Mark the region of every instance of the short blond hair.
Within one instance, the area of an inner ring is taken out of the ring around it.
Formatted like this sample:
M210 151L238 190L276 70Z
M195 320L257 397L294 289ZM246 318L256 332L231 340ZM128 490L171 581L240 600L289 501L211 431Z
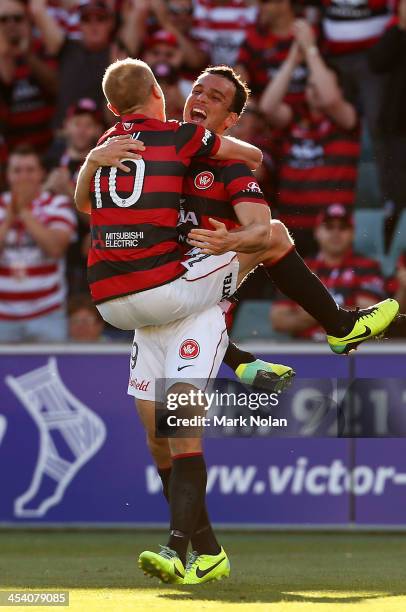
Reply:
M116 108L121 115L127 113L145 105L151 93L152 88L156 83L155 78L149 66L141 60L128 58L124 60L117 60L108 67L104 75L102 85L104 94L109 103Z

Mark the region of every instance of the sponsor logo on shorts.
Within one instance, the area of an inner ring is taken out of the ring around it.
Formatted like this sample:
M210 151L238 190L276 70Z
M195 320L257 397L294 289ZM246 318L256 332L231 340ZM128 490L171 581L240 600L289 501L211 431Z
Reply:
M193 339L186 339L181 345L179 351L179 356L183 359L195 359L199 355L200 351L200 347L197 341Z
M230 296L232 287L233 274L229 273L224 279L223 283L222 298L223 299Z
M186 267L191 268L196 264L208 258L213 256L209 254L203 254L199 253L200 249L198 247L193 249L187 253L185 254L190 258L182 262ZM196 249L198 251L196 256L195 253L194 255Z
M130 378L129 382L129 386L139 391L141 391L145 392L149 390L149 386L151 381L143 379L139 381L137 378Z
M137 361L138 353L138 344L135 342L134 341L132 346L131 361L131 369L134 369L136 365Z
M196 188L202 190L207 189L211 187L214 181L214 177L213 173L208 171L204 171L204 172L199 173L195 178L194 184Z

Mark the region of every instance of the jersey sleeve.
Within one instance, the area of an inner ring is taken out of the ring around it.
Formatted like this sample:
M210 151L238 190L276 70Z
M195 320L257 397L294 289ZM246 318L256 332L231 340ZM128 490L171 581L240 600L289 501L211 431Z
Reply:
M241 202L250 202L264 205L268 205L265 199L262 190L250 169L243 162L229 162L224 169L224 183L228 196L229 203L234 206Z
M48 228L59 229L71 232L75 232L77 224L76 217L70 201L67 197L58 195L53 197L45 209L45 223Z
M221 140L215 133L201 126L190 123L185 123L180 125L175 134L176 142L176 148L177 152L183 160L188 161L195 157L207 157L214 156L220 148Z

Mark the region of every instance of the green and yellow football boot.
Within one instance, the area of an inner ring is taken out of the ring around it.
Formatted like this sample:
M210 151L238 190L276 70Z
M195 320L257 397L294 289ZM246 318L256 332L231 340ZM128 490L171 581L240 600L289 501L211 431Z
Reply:
M183 583L186 584L200 584L211 581L220 580L229 577L230 571L230 562L223 548L218 555L200 555L195 551L190 553L186 568L185 577Z
M146 575L159 578L163 583L182 584L185 576L185 567L175 551L166 546L160 546L161 550L159 553L148 551L141 552L138 562L139 567L143 570Z
M271 363L258 359L256 361L245 364L240 364L235 371L237 376L242 383L273 393L282 393L292 382L295 375L295 371L291 367L279 364Z
M327 335L327 341L332 351L337 354L346 354L355 349L363 342L379 335L386 330L398 314L399 309L399 305L397 301L393 299L387 299L367 309L361 309L356 312L356 320L353 329L345 337L339 338Z

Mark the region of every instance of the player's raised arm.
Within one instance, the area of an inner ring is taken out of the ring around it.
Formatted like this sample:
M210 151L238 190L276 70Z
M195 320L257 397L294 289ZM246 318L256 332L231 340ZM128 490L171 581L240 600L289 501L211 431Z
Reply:
M192 123L185 123L180 125L175 136L175 144L179 157L186 159L190 159L196 157L211 157L217 159L227 160L236 159L244 161L251 170L256 170L262 161L262 152L256 147L246 142L230 137L216 135L213 131Z
M228 160L229 159L236 159L244 161L248 165L251 170L256 170L262 162L263 156L261 150L252 144L237 139L229 136L220 136L221 141L219 149L213 157L216 159Z

